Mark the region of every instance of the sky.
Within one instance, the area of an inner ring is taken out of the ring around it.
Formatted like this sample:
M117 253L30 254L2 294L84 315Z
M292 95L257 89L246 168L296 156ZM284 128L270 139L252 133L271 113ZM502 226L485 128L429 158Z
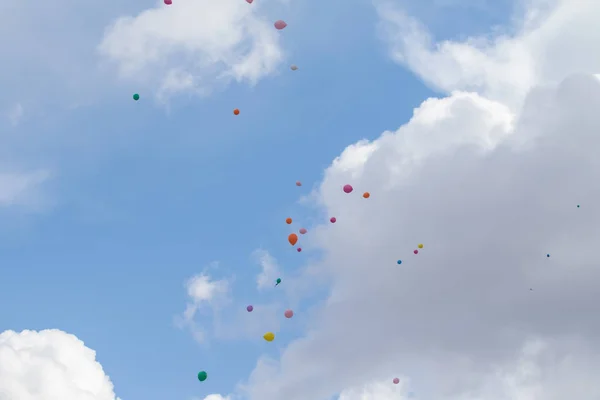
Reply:
M424 0L417 2L394 0L309 2L284 0L173 0L173 5L138 0L94 4L72 0L0 2L0 49L3 53L0 99L0 400L333 400L600 400L600 321L597 310L600 293L596 245L600 239L598 135L600 123L599 3L558 0ZM286 237L303 227L308 231L293 248ZM281 18L289 25L279 32L272 24ZM274 342L264 341L265 332L275 332ZM202 369L209 374L205 382L196 379ZM348 183L355 189L348 195L341 188Z

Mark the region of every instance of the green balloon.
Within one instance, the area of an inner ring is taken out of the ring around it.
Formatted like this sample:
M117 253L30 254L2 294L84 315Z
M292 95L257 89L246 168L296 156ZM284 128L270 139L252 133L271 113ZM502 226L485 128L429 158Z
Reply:
M277 278L276 282L277 284L281 283L281 279L279 278Z
M201 381L201 382L206 380L207 378L207 373L204 371L200 371L198 374L198 380Z
M138 95L137 93L133 95L133 99L136 101L139 100L140 97L139 94Z

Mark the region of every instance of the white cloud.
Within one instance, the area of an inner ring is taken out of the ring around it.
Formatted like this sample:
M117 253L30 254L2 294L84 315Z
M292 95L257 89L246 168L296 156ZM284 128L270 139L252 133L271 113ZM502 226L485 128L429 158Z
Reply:
M26 331L19 332L5 331L0 334L0 400L115 400L113 385L95 358L95 351L85 346L83 342L73 335L58 330Z
M403 50L409 65L427 80L452 93L448 98L426 100L407 124L370 142L365 140L348 147L328 168L318 194L326 215L336 215L338 222L310 229L313 241L325 255L319 264L306 267L331 277L331 294L303 338L290 343L278 359L260 358L243 391L250 399L327 399L340 394L349 398L399 399L405 393L379 392L372 385L396 374L410 377L417 398L443 400L551 400L600 397L596 376L600 370L600 322L595 316L600 270L597 266L597 244L600 238L600 188L595 183L600 170L596 149L600 144L600 83L593 75L570 73L598 71L594 44L587 37L590 18L600 18L600 9L585 5L588 14L578 12L579 4L556 2L556 8L524 23L528 47L501 41L473 58L467 45L464 58L452 46L422 53L423 45ZM344 194L340 188L347 183L372 194L370 199ZM422 30L409 27L404 47ZM556 50L568 42L574 47L568 57ZM420 242L426 245L417 256L411 253ZM532 58L511 55L533 51ZM396 18L389 8L386 18ZM509 58L500 62L502 53Z
M381 20L381 34L388 44L390 53L393 59L409 68L429 85L444 92L459 90L475 91L490 99L500 101L517 110L530 88L543 83L557 83L570 73L577 72L594 74L600 72L600 54L593 50L600 40L600 32L597 28L597 19L600 14L600 3L592 1L574 2L569 0L537 1L528 1L525 17L515 18L515 26L510 29L513 34L499 34L492 36L472 37L463 42L449 41L434 42L432 36L420 22L401 11L392 0L376 0L376 7Z
M28 173L0 173L0 207L4 207L17 205L34 206L39 205L40 200L37 192L41 184L49 179L51 175L48 171L42 170Z
M250 5L243 1L235 0L210 1L206 0L179 0L167 8L161 3L152 9L146 10L134 17L122 17L107 29L99 48L100 53L109 60L116 63L122 77L153 85L159 88L159 96L166 96L184 91L204 93L214 87L216 81L225 83L231 79L253 83L274 72L283 57L279 42L279 35L272 23L256 13L261 6L257 4Z
M24 110L23 106L19 103L17 103L11 107L7 113L7 116L12 126L15 126L19 124L24 114Z
M253 255L256 259L261 268L261 273L257 277L257 288L260 290L267 288L274 287L276 279L280 276L280 270L276 260L265 250L260 249L255 251Z
M226 280L212 280L209 275L203 273L194 276L187 280L185 284L189 301L183 315L175 321L181 326L188 327L197 341L201 342L206 339L204 329L197 323L196 318L198 313L204 305L209 305L213 311L229 301L229 282Z

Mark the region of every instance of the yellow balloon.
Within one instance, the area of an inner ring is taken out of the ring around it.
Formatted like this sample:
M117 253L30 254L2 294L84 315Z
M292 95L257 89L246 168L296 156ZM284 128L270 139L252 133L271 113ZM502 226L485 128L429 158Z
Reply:
M275 336L274 333L270 332L267 332L263 337L266 341L270 342L274 340Z
M422 249L424 247L423 244L418 244L418 248Z

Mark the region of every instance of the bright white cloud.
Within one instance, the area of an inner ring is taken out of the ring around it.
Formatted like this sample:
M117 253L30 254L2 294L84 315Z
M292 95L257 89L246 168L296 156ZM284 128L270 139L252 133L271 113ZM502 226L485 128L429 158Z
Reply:
M600 239L600 187L594 184L600 171L596 149L600 144L600 82L590 74L570 75L582 71L599 71L594 44L588 37L591 19L600 18L600 9L591 6L557 1L555 7L535 16L539 2L532 2L520 39L498 40L484 51L472 43L454 48L450 43L430 52L421 27L409 25L415 20L405 19L395 27L405 29L406 40L397 35L405 62L428 81L451 93L449 97L424 101L407 124L371 142L363 141L348 147L327 170L318 194L327 215L337 215L338 224L323 224L309 233L325 256L315 268L332 279L331 294L305 336L287 346L278 359L261 358L243 391L252 400L328 399L338 394L353 399L399 399L404 393L377 391L372 384L395 374L409 376L419 399L454 400L552 400L600 397L596 376L600 370L600 322L595 316L600 270L597 266L597 244ZM373 196L368 200L341 192L344 183L352 183L358 194L367 189ZM391 8L386 8L388 23L399 15ZM419 242L426 245L418 256L411 253ZM556 49L568 50L571 45L570 59Z
M203 273L194 276L187 280L185 285L189 301L183 314L176 322L181 326L188 327L197 341L201 342L205 340L205 332L201 325L196 320L197 314L207 304L212 311L229 301L229 282L226 280L212 280L209 275Z
M50 172L42 170L28 173L0 173L0 206L4 207L17 205L34 206L39 205L39 199L37 193L39 186L50 178Z
M593 50L600 40L600 32L597 28L597 19L600 14L600 2L591 1L575 2L569 0L537 1L527 1L526 15L515 18L516 24L510 31L515 34L500 34L492 36L472 37L462 42L448 41L434 42L430 32L415 19L405 14L393 1L377 0L376 7L381 20L381 34L388 44L393 59L409 68L428 84L437 89L448 93L455 90L475 91L490 99L500 101L517 110L529 89L538 84L557 83L570 73L579 72L592 74L600 72L600 53Z
M134 17L122 17L107 29L99 50L107 59L117 64L121 76L151 84L159 89L159 95L165 96L185 91L203 93L215 86L215 81L226 82L231 79L253 83L274 72L283 57L279 42L279 34L274 28L272 22L258 15L260 4L251 5L239 0L210 1L206 0L179 0L170 7L161 3L154 8L146 10Z
M254 252L253 256L257 261L261 268L261 272L257 277L257 288L260 290L267 288L274 287L274 284L277 278L280 277L280 270L276 260L265 250L259 249Z
M75 336L58 330L24 331L19 333L12 331L0 332L0 400L115 400L113 385L101 366L95 359L96 353Z

